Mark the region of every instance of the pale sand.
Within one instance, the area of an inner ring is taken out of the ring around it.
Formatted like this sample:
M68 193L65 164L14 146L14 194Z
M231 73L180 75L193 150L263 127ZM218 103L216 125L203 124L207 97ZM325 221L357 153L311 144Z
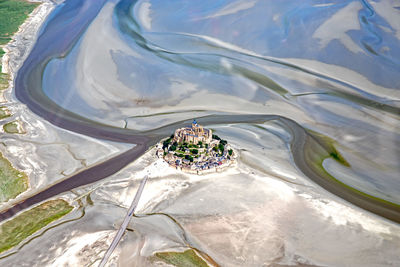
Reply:
M190 245L206 253L223 266L260 266L275 263L290 265L304 264L328 266L349 264L353 266L383 266L388 260L395 265L400 262L399 254L400 226L354 206L310 183L287 158L290 154L284 141L273 134L281 131L276 123L268 123L263 126L272 132L265 133L262 129L250 131L247 125L212 126L239 151L252 151L253 158L259 158L250 166L239 157L237 166L224 172L198 176L177 171L155 156L155 149L150 150L123 170L99 182L74 190L85 204L88 193L95 205L86 205L86 215L80 220L58 227L42 237L33 240L17 254L5 259L4 264L28 265L39 260L42 266L51 266L54 262L61 263L69 260L79 265L97 262L102 256L121 222L142 178L149 173L151 178L146 185L136 213L139 217L132 218L129 228L135 231L128 231L108 264L127 266L133 265L152 266L149 257L156 251L181 251ZM81 211L76 210L69 216L77 217ZM177 223L163 214L169 214ZM158 212L160 215L145 215ZM18 257L23 252L25 257ZM275 169L280 170L276 176Z
M12 93L15 75L32 48L42 25L56 5L50 1L43 1L30 15L26 21L20 26L18 31L13 37L12 41L3 47L6 52L3 58L2 71L10 74L10 90L5 90L3 104L11 111L12 116L1 121L5 123L9 121L18 120L23 124L26 134L22 135L9 134L1 132L1 142L0 149L16 168L28 174L30 181L29 189L10 201L1 204L0 211L4 211L24 199L34 195L45 188L66 178L78 171L106 160L129 149L132 145L104 141L65 131L58 128L32 113L26 106L21 104Z
M258 138L251 142L250 137L246 137L247 142L234 143L238 150L244 147L248 150L254 149L254 157L261 159L251 167L240 160L238 166L225 172L200 176L179 172L154 156L155 150L151 150L131 166L137 171L131 172L130 178L123 179L120 189L116 190L118 182L114 179L105 183L95 194L127 207L136 189L131 179L138 181L149 172L153 177L146 186L139 204L137 214L160 212L170 214L183 226L191 244L210 255L213 259L225 266L252 265L256 266L278 262L282 264L305 264L328 265L343 264L350 262L355 265L369 264L377 265L384 259L373 256L376 251L385 254L395 262L400 260L395 254L399 252L393 242L400 239L400 229L397 224L386 221L316 187L308 184L307 179L300 173L285 173L284 163L288 160L275 156L281 152L278 140L265 141L269 146L266 154L257 149ZM138 257L144 257L140 253L141 247L156 249L160 240L150 235L147 243L141 244L138 239L140 235L122 242L122 251L128 249ZM299 185L294 185L274 176L258 171L272 164L288 180L296 181ZM125 251L120 261L133 263ZM141 232L141 224L132 222L131 228ZM376 247L382 241L382 247ZM346 255L341 260L339 255ZM358 258L359 253L365 256Z

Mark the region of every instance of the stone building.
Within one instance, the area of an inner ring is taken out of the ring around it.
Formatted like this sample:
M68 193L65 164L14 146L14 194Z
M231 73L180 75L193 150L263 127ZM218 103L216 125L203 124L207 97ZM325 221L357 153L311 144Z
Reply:
M191 127L187 127L181 128L176 130L174 136L174 140L179 143L187 142L188 143L197 144L201 141L205 144L209 144L212 140L212 130L208 129L204 129L203 126L199 125L196 120L194 120L191 125Z

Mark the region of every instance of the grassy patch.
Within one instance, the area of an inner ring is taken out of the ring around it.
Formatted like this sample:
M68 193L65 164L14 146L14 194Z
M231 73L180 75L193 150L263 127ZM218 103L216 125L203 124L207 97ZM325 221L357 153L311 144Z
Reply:
M8 107L0 106L0 119L3 119L8 117L12 115L11 114L7 108Z
M26 238L52 222L60 218L70 212L73 208L65 200L57 199L45 202L29 210L22 213L0 225L0 253L17 245Z
M1 65L2 55L0 55L0 91L3 90L7 89L8 88L9 74L7 73L1 73L1 69L2 67ZM0 49L1 51L3 50L1 49Z
M3 125L3 128L5 132L13 134L21 134L25 133L21 125L21 122L17 121L12 121Z
M22 0L0 0L0 46L8 43L21 24L26 20L28 16L40 3L34 3ZM5 73L0 73L0 91L6 89L8 86L9 75ZM1 72L1 59L4 54L4 50L0 48L0 72Z
M25 21L28 16L40 3L33 3L22 0L1 0L0 3L0 44L4 44L8 43L13 35L18 29L19 26Z
M308 129L307 131L311 133L313 135L312 136L316 137L319 142L320 140L319 145L320 145L328 152L329 156L330 157L331 157L339 163L347 167L351 167L349 163L346 160L334 146L335 142L334 140L329 137L316 132Z
M155 253L156 258L157 258L165 262L165 263L173 265L179 267L208 267L208 264L200 257L195 253L193 249L189 249L183 252L161 252Z
M21 193L28 189L28 178L26 174L15 169L9 161L0 153L0 202L8 201L9 199L14 198Z

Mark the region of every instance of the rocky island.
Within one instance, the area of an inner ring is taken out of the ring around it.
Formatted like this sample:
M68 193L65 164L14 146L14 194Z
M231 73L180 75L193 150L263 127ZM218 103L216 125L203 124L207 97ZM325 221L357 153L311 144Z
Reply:
M195 120L194 120L190 126L177 129L174 134L164 141L159 143L157 147L157 156L164 159L169 165L175 168L186 172L200 174L215 171L221 171L234 163L236 158L236 154L228 142L213 134L211 129L206 129Z

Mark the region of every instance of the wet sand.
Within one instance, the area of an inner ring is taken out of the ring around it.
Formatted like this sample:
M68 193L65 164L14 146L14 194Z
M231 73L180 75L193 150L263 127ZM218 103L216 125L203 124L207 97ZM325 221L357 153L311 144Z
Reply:
M349 202L366 210L379 215L395 222L400 223L400 205L371 196L341 183L322 169L317 166L315 162L312 161L313 156L320 157L329 157L331 152L326 144L317 137L306 133L304 129L296 128L298 130L302 131L303 133L298 132L293 135L293 140L291 143L291 147L293 154L293 158L296 164L305 175L314 182L329 192L336 195ZM291 121L285 121L289 123L294 123Z
M51 19L42 32L30 54L19 71L15 83L15 93L17 98L24 103L35 113L52 124L70 131L101 139L136 144L138 145L130 151L73 176L49 188L8 211L2 215L2 220L8 218L20 210L45 199L76 187L94 182L116 172L138 157L152 145L165 136L169 135L174 129L188 122L183 121L153 130L147 131L138 131L120 128L109 125L99 123L73 112L67 110L58 105L43 92L42 85L42 75L46 65L51 59L65 56L79 39L94 17L98 14L104 3L103 1L94 1L90 4L77 1L67 1ZM201 118L201 123L205 125L209 123L220 123L261 122L267 119L279 119L289 127L293 136L292 147L293 157L299 169L315 182L327 190L358 206L394 221L400 222L400 210L398 206L389 204L357 193L322 175L312 165L305 157L305 153L316 153L324 157L327 152L315 146L315 139L309 136L299 124L287 118L271 115L232 115L230 116L213 116ZM71 10L76 11L72 19L73 23L64 24L65 20ZM397 107L389 107L389 112L398 112ZM140 36L136 36L139 43L143 41ZM356 102L361 102L354 96ZM122 8L123 1L118 8ZM85 5L91 5L90 9Z
M121 149L97 151L89 164L85 164L86 153L71 155L85 163L71 168L51 167L55 171L41 174L46 177L67 169L66 175L43 181L38 193L16 199L17 205L0 214L0 222L39 202L56 196L67 199L76 207L69 215L1 256L2 265L95 265L105 252L143 176L151 173L127 232L110 260L110 264L148 266L155 264L151 260L155 252L180 250L191 247L207 255L222 266L344 266L372 266L399 265L399 230L398 164L400 151L395 145L399 140L399 84L396 60L398 25L394 25L393 4L379 2L367 3L316 4L311 1L279 3L274 1L222 2L209 1L188 3L118 0L106 2L67 0L54 11L45 24L33 49L16 77L15 96L39 117L33 114L23 120L36 139L29 137L10 137L4 146L10 153L33 151L43 136L68 148L70 143L83 152L85 140L100 144L108 140L120 143ZM155 157L153 145L179 127L189 124L192 117L230 142L240 155L236 166L223 172L199 176L180 173ZM58 150L46 145L47 157L26 157L34 162L51 163L54 157L62 157ZM53 128L66 135L88 136L84 138L54 138ZM385 19L397 33L379 28ZM41 123L41 135L31 129ZM30 168L35 174L47 167L45 163L40 169ZM23 140L30 143L30 150L23 148ZM379 46L372 40L380 38ZM23 112L32 114L24 106ZM100 160L94 156L105 154ZM30 125L31 116L36 121Z
M228 115L224 116L210 116L202 118L198 121L205 125L209 124L222 123L230 124L239 123L260 123L270 120L277 120L281 122L286 126L292 137L291 143L291 150L296 165L306 176L326 190L344 199L357 206L381 216L396 222L400 222L400 206L363 194L342 185L333 179L328 175L320 172L317 168L313 167L316 163L311 161L307 155L309 153L313 154L317 157L323 158L328 157L331 152L328 149L329 145L316 137L309 134L302 127L292 120L274 115L245 115L231 116ZM146 152L149 147L162 138L169 135L173 129L178 128L189 123L189 120L178 123L147 132L142 136L125 134L121 135L114 135L114 132L110 132L105 128L100 129L97 133L99 136L107 138L109 137L113 140L137 142L144 139L146 142L139 144L134 148L109 160L76 174L15 206L0 215L0 220L4 220L11 217L18 212L44 200L77 187L89 184L105 178L112 174L117 172L135 160ZM154 136L151 140L148 136Z
M258 124L209 124L218 135L230 141L240 155L237 166L222 173L214 173L202 176L181 173L156 157L154 148L119 172L93 184L81 187L61 195L79 205L73 212L40 235L28 238L23 247L17 247L3 257L2 265L34 265L39 262L42 266L72 264L80 266L97 265L109 245L121 222L143 177L150 174L137 209L120 244L110 260L111 265L132 266L156 266L151 260L155 252L180 250L190 246L208 255L217 263L224 266L256 266L277 264L294 266L304 264L319 266L341 266L347 264L353 266L383 266L389 260L396 265L400 260L398 242L400 236L399 225L364 211L327 192L312 182L291 162L290 135L289 129L280 121L274 120L263 123L261 119Z

